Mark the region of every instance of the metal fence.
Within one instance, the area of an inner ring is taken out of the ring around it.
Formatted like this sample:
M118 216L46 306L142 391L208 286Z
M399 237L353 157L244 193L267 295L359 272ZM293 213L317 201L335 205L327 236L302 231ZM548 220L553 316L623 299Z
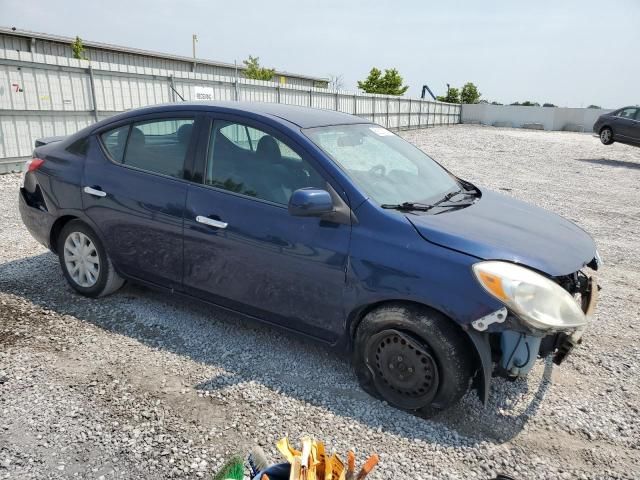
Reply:
M240 78L121 65L101 62L92 62L27 52L0 50L0 161L6 172L31 155L34 140L39 137L70 134L96 121L119 112L142 106L169 102L180 101L178 94L186 100L228 100L273 102L336 110L357 115L391 129L409 129L461 123L461 105L392 96L363 94L274 83Z

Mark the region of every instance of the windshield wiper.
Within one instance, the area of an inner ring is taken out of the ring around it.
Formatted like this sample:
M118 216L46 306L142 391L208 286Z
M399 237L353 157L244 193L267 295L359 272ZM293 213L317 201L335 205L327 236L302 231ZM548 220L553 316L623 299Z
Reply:
M400 204L382 204L381 207L387 209L393 209L403 211L427 211L433 208L441 206L444 207L458 207L460 201L456 202L451 202L455 205L443 205L457 195L474 196L476 194L461 189L456 191L450 192L445 195L439 200L431 204L425 204L417 202L404 202Z
M434 205L424 204L413 202L405 202L401 204L382 204L380 208L389 209L393 209L403 211L427 211L435 206Z

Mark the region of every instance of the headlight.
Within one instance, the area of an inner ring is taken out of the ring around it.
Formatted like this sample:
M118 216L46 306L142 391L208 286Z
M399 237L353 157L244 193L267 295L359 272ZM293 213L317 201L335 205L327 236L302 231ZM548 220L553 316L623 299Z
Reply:
M588 321L572 296L558 284L531 270L511 263L498 261L486 261L473 265L474 274L481 285L493 296L502 302L523 320L533 327L544 330L553 329L565 329L579 327L585 325Z
M603 261L601 255L600 255L598 250L596 248L595 254L595 258L597 267L599 268L603 265Z

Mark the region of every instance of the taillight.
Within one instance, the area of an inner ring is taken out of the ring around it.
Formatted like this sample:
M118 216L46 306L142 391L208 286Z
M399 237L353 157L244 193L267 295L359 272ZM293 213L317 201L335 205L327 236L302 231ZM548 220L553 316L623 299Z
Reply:
M27 172L31 172L34 171L38 169L44 164L44 160L39 158L32 158L26 162L26 168Z

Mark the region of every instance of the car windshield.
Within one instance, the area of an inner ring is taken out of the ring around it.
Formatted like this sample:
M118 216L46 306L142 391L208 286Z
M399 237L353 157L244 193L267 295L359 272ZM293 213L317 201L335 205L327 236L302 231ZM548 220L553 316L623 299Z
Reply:
M304 129L303 133L332 158L367 195L378 204L429 203L441 199L449 193L460 190L460 185L450 174L423 152L398 136L382 127L372 124L349 124Z

